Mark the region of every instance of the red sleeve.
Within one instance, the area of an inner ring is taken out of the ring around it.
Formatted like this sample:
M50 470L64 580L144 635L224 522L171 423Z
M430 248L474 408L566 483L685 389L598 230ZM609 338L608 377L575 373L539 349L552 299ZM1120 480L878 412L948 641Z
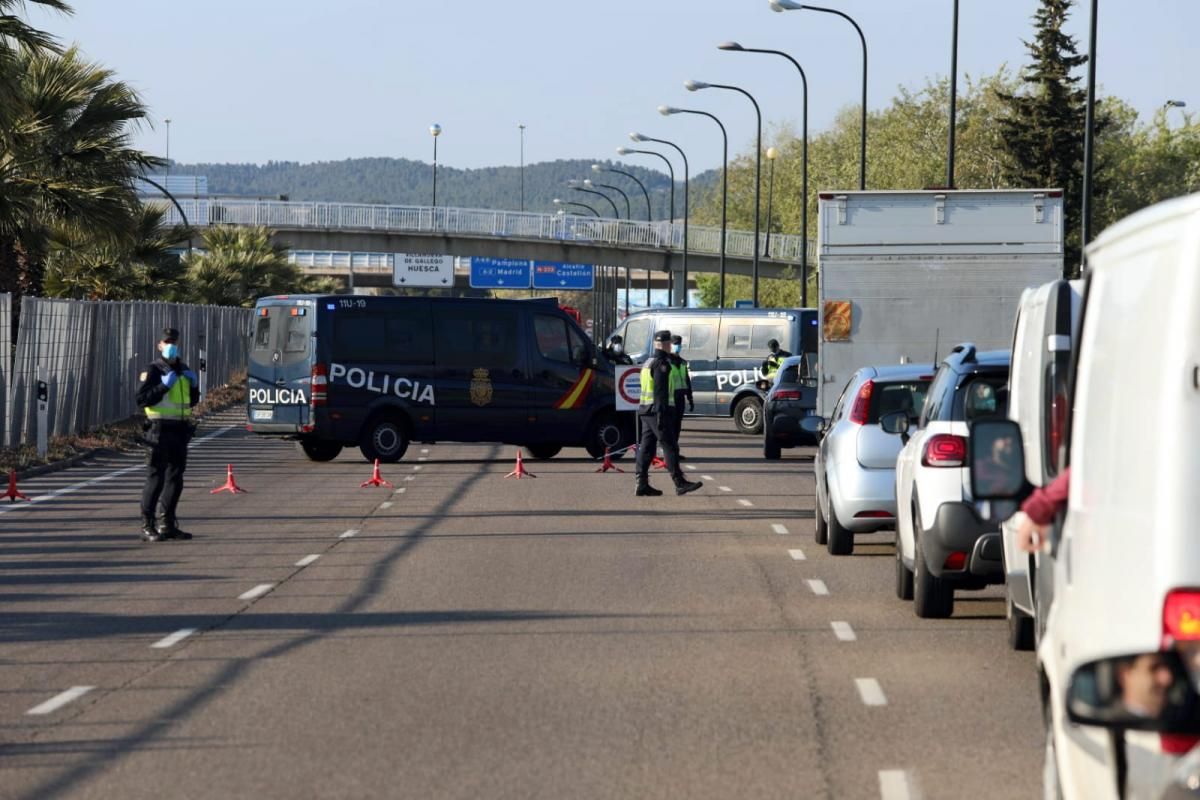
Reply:
M1051 524L1058 512L1066 505L1069 491L1070 468L1067 468L1046 487L1038 489L1023 503L1021 510L1028 515L1033 522L1039 525Z

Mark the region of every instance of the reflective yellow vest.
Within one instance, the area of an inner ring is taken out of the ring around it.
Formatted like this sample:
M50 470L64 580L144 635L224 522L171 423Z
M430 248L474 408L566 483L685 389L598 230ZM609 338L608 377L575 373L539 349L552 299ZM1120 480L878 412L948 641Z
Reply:
M772 354L767 357L767 367L764 374L766 378L773 378L780 368L782 361L783 360L776 355Z
M652 359L643 366L640 376L641 395L639 403L643 406L650 406L654 404L654 379L650 366L658 359ZM670 369L668 383L668 406L673 407L675 403L675 391L686 388L680 379L677 369L672 365Z
M671 365L671 379L672 397L677 392L686 390L688 382L688 366L686 362Z
M145 408L146 418L153 419L188 420L192 417L191 396L191 383L189 379L181 375L168 392L157 404Z

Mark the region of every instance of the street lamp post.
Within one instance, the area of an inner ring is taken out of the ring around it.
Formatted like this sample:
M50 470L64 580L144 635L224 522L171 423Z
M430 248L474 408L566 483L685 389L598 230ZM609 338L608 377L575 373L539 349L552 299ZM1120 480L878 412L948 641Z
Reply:
M566 201L556 197L553 201L554 205L577 207L584 209L588 211L598 218L601 217L600 213L593 207L588 204L570 201ZM558 212L563 215L565 212L561 207Z
M773 209L773 197L774 167L778 152L775 147L769 147L766 152L766 157L769 164L769 183L768 197L766 231L766 237L763 258L770 258L770 245L772 229Z
M165 179L169 179L170 167L170 127L172 120L168 118L164 120L165 124L166 143L165 146Z
M954 177L956 138L956 102L959 4L959 0L953 0L952 31L949 112L949 123L947 169L947 177L946 184L948 189L954 189Z
M615 219L620 219L619 211L614 201L607 195L603 193L580 185L580 182L575 180L569 180L568 185L572 190L594 195L603 198L613 209Z
M519 123L520 139L520 211L525 212L525 191L524 168L524 155L525 133L526 127L524 123Z
M607 189L616 192L623 198L626 209L626 219L632 219L631 210L631 203L627 194L620 188L612 185L594 182L589 179L583 179L583 185L589 188L598 188Z
M862 78L860 124L860 158L859 189L865 191L866 166L868 54L866 41L862 29L852 17L838 10L799 3L794 0L770 0L769 5L772 10L779 12L790 10L810 10L837 15L847 20L856 30L860 39L862 50Z
M761 110L757 101L748 91L736 86L720 84L712 84L690 80L684 84L688 91L697 91L710 88L720 89L737 92L748 98L754 106L757 121L755 169L754 214L754 236L752 266L752 306L758 309L759 291L760 255L760 221L761 187L762 137L762 119Z
M803 91L802 104L802 192L801 215L802 241L801 268L801 307L807 307L808 261L808 214L809 200L808 177L808 87L806 73L797 60L787 53L779 50L754 48L746 48L735 42L728 42L721 45L720 49L729 51L767 54L776 55L786 59L796 68L801 78Z
M432 181L432 207L437 208L437 148L438 138L442 130L441 125L436 123L430 126L430 133L433 138L433 158Z
M690 206L690 171L689 164L685 151L672 141L646 136L636 132L631 132L628 137L636 143L651 142L668 146L675 150L680 156L684 165L684 210L683 221L684 227L681 293L686 306L688 280L689 228ZM663 106L658 109L663 114Z
M651 204L648 192L642 181L632 174L624 171L609 167L604 167L599 164L592 164L592 170L597 173L608 172L624 176L636 183L643 193L646 204L647 222L652 222L652 211Z
M720 127L723 139L722 210L719 255L719 308L723 308L725 295L727 215L728 159L728 139L726 130L722 122L715 115L705 111L675 108L668 106L659 106L657 111L664 116L670 116L676 114L693 114L710 118ZM688 207L687 195L688 189L687 162L685 157L685 208L684 223L685 227L684 274L684 292L686 296L687 258L687 229ZM643 137L634 141L659 141Z

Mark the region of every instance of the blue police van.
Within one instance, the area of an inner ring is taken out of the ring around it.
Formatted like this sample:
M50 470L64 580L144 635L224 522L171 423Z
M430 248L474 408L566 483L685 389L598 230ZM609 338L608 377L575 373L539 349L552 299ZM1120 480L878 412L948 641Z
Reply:
M551 458L564 447L584 447L594 458L629 445L635 435L632 414L615 412L614 368L554 299L507 300L489 299L293 295L261 298L256 305L249 349L247 428L258 435L295 438L302 452L315 462L335 459L345 447L357 446L366 459L394 462L402 458L411 441L499 442L524 446L536 458Z
M803 358L810 375L817 375L817 309L698 309L662 308L644 310L629 315L613 334L622 335L626 352L636 364L644 361L652 351L652 337L656 330L668 329L682 338L682 356L688 360L692 380L696 415L732 417L738 431L759 436L763 430L763 404L766 392L762 363L769 353L768 342L775 338L784 350Z

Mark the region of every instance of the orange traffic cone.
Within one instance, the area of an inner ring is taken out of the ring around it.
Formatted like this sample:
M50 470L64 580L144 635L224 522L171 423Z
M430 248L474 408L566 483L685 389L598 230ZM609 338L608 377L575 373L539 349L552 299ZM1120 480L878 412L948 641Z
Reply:
M606 447L602 466L595 471L598 473L602 473L610 471L615 471L623 474L625 471L616 466L611 460L610 449Z
M657 469L664 470L668 469L668 465L663 458L656 455L653 459L651 463L653 468Z
M368 480L360 484L360 488L371 487L382 487L393 488L393 484L383 479L380 473L380 460L375 458L372 477Z
M536 478L536 475L529 472L524 468L521 450L517 449L516 465L514 470L505 476L506 478L515 477L519 479L523 477Z
M214 494L227 491L232 494L245 493L249 493L238 485L234 477L233 468L230 463L227 467L227 479L224 485L210 491L210 494Z
M29 501L30 499L18 490L17 486L15 469L10 472L7 492L1 497L7 498L12 503L19 499Z

